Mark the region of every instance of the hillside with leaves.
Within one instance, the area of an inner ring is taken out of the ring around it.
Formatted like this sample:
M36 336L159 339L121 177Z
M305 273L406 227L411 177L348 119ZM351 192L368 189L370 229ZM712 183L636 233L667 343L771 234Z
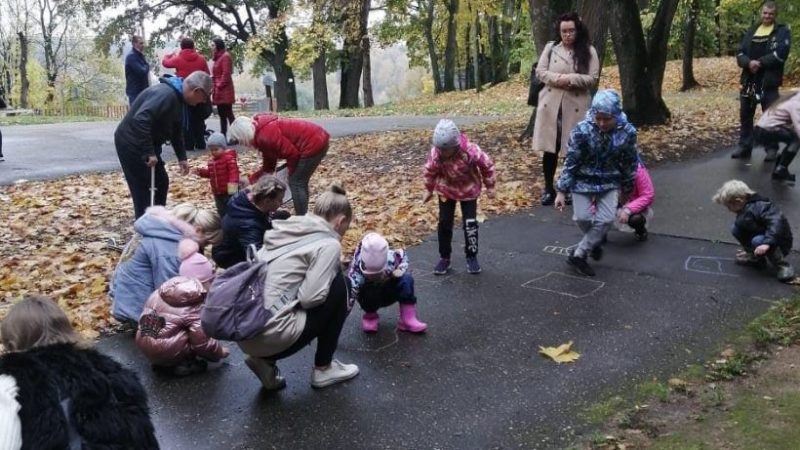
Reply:
M110 238L124 243L131 235L132 208L121 172L74 176L51 181L24 183L0 188L0 206L4 212L6 226L0 229L0 317L14 300L26 294L39 293L53 296L67 309L74 324L87 336L95 336L116 326L109 314L108 281L120 254L105 247ZM355 220L344 240L345 257L350 255L358 238L370 229L384 233L393 245L409 247L435 232L437 213L435 203L421 204L424 190L420 172L429 149L430 129L377 133L334 140L328 155L312 179L312 192L319 192L335 181L344 184L355 206ZM527 88L520 81L498 85L478 96L472 93L444 94L424 104L421 99L397 108L444 115L490 113L482 108L490 104L524 105L492 122L466 127L462 130L494 158L498 172L497 199L481 199L482 218L515 212L535 204L541 191L540 158L530 150L529 142L517 140L527 122L530 109L524 106ZM698 78L707 88L686 93L677 93L679 65L669 65L666 84L667 100L674 114L671 124L639 130L643 158L651 164L693 157L733 142L737 125L735 81L737 71L730 59L697 61ZM213 201L206 181L193 176L181 177L170 163L170 206L185 201L213 209ZM243 174L257 168L259 159L255 151L243 151L239 158ZM615 70L606 69L601 85L615 86ZM193 168L205 164L205 157L192 160Z

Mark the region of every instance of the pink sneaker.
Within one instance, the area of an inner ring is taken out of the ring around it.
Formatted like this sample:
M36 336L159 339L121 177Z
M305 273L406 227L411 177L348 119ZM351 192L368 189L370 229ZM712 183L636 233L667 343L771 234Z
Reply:
M369 313L365 312L362 317L362 328L363 332L368 333L375 333L378 331L379 323L379 316L377 312Z
M419 321L416 316L416 304L399 304L400 316L397 325L398 330L416 333L423 333L427 328L427 324Z

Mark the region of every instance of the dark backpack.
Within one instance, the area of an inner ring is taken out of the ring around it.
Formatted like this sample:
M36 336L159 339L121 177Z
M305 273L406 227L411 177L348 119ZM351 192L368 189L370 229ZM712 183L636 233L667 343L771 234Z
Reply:
M221 340L236 341L248 340L263 332L267 323L273 316L273 312L264 307L264 286L268 265L272 261L292 251L315 241L331 236L326 233L314 233L292 244L268 253L264 261L253 261L251 257L246 261L238 263L216 276L209 289L200 317L203 330L210 337Z

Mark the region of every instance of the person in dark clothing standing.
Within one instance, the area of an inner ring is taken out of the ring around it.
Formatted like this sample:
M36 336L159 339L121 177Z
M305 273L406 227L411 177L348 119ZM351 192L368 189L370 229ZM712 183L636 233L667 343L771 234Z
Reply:
M189 169L183 144L182 131L187 118L186 105L193 106L201 103L208 102L211 89L211 77L206 73L197 70L184 80L178 77L162 77L159 84L149 87L139 95L117 128L114 135L117 154L131 194L137 219L144 214L145 210L150 204L151 167L155 167L155 188L154 205L166 205L169 180L161 155L161 147L165 141L170 140L177 157L183 175L189 174Z
M761 22L753 27L744 35L737 54L737 64L742 68L740 102L740 128L739 147L730 157L735 158L750 158L753 145L753 124L755 111L758 104L765 110L779 97L778 89L782 82L785 63L790 51L791 35L789 28L785 25L776 23L777 5L772 1L765 1L761 9ZM777 147L771 146L766 148L767 154L764 161L774 161L777 156Z
M162 65L166 68L174 68L176 77L185 78L195 71L200 71L210 74L207 62L203 56L196 51L194 42L191 38L185 37L180 40L180 52L165 55L162 60ZM186 150L206 150L205 135L205 121L211 114L211 105L210 98L199 104L188 107L188 120L184 127L184 142Z
M149 78L150 66L143 54L144 44L143 38L139 36L132 36L132 48L126 57L125 62L126 90L126 94L129 100L129 107L134 101L140 93L149 87Z

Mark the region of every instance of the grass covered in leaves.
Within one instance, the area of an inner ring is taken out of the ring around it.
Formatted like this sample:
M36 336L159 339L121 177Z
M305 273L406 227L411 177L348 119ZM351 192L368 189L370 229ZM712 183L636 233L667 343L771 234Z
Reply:
M800 374L797 368L800 362L800 295L775 304L765 313L750 323L737 345L729 346L713 357L704 367L692 366L684 373L663 383L653 380L637 386L635 398L627 400L616 396L588 407L582 417L592 423L605 423L604 430L596 432L583 443L573 448L615 450L638 448L659 449L779 449L800 448L800 429L796 426L800 418L800 396L797 392Z
M132 208L121 172L73 176L57 180L0 187L0 203L6 223L0 230L0 317L12 301L26 294L39 293L54 296L69 311L74 324L89 337L113 326L107 295L108 281L119 254L104 247L108 239L114 238L123 242L131 235ZM349 256L360 236L368 230L379 230L396 246L411 246L436 231L436 203L422 204L423 188L421 173L429 147L430 129L379 133L335 140L327 157L312 179L312 192L319 192L334 182L342 183L348 191L355 207L355 222L344 240L345 255ZM426 107L445 115L481 113L478 104L520 104L519 112L492 122L467 127L463 130L495 160L498 176L497 199L481 199L481 215L507 214L526 208L537 201L542 187L539 156L531 152L529 142L520 142L517 138L527 123L529 108L524 106L527 87L518 82L494 87L477 98L471 93L449 93L430 100ZM729 79L735 79L737 69L725 59L697 62L697 77L709 88L689 93L670 93L675 71L680 69L679 65L669 64L666 80L668 102L673 110L673 119L669 125L645 128L640 131L641 148L648 162L676 160L718 148L733 139L736 122L735 96L729 93ZM189 202L213 209L213 201L206 181L193 176L181 177L171 163L169 203ZM244 174L255 170L259 162L255 151L240 154L240 166ZM614 71L606 68L604 82L614 85ZM425 100L411 102L410 110L418 110ZM206 163L204 157L191 162L194 168Z

